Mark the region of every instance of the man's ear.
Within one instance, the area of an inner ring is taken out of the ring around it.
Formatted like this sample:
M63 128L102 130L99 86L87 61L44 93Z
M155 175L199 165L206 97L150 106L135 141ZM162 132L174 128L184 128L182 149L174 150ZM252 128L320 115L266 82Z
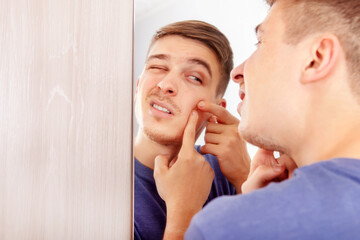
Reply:
M335 66L339 58L340 51L341 47L338 39L335 35L331 34L322 35L318 38L313 43L311 47L310 57L305 66L303 73L304 73L301 79L301 83L305 84L315 82L322 79L331 73Z
M216 104L225 108L226 108L227 104L225 99L223 98L219 98L218 100L217 98Z

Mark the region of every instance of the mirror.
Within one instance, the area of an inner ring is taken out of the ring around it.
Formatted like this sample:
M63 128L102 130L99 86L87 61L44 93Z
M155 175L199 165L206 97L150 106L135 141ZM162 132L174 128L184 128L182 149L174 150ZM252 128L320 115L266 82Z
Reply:
M152 37L156 31L163 26L175 22L185 20L200 20L211 24L218 28L229 39L234 55L234 67L238 65L248 58L255 49L257 41L254 28L262 22L268 12L268 7L263 0L242 1L236 0L226 0L222 1L214 0L199 0L195 1L185 0L181 1L177 0L135 0L134 40L134 75L135 87L138 78L143 70L147 52ZM224 96L227 102L227 110L233 115L238 118L237 107L239 100L238 92L240 87L234 82L230 81ZM163 217L167 214L161 210L156 213L160 217L154 217L154 221L148 226L148 231L151 232L152 224L157 225L166 226ZM137 195L136 182L135 183L135 223L137 216L137 203L136 198L145 197L142 195ZM251 158L255 153L257 148L248 144L248 150ZM201 134L196 143L198 145L204 145L204 134ZM138 130L138 124L134 121L134 134L135 138ZM135 225L135 236L137 230ZM135 162L135 172L137 166ZM154 237L150 239L158 239ZM147 169L142 170L147 171Z
M176 0L135 0L134 39L134 75L135 86L138 77L141 73L143 69L147 51L152 37L156 30L165 25L173 22L192 19L205 21L217 27L229 39L234 55L234 66L238 65L248 58L255 49L256 38L254 29L265 17L269 7L261 0L249 1L227 0L222 1L212 0L199 0L195 1L187 0L182 1ZM224 96L227 102L227 108L230 113L238 118L237 107L239 100L238 94L239 86L233 82L230 81ZM248 144L248 150L251 157L255 154L257 147ZM204 145L204 135L202 134L198 139L196 144L200 145ZM134 136L136 136L138 125L135 120L134 125Z

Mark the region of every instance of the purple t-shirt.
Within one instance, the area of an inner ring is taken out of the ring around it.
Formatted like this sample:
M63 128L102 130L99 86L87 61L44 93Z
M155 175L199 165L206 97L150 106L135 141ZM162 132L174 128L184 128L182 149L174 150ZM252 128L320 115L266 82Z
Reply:
M165 203L158 194L153 175L153 170L150 169L141 164L137 159L134 159L135 163L134 164L135 169L134 190L134 236L135 240L162 240L166 222L166 207ZM205 205L214 198L224 195L232 195L236 194L236 190L227 180L221 172L217 158L209 153L203 156L210 164L214 171L215 175L210 193ZM195 148L198 152L201 146L195 146Z
M280 183L272 183L268 186L248 194L219 198L213 201L194 217L185 236L187 240L217 239L221 240L244 239L260 240L267 239L285 240L334 239L360 239L360 159L342 159L338 158L317 163L297 169L294 173L292 178Z

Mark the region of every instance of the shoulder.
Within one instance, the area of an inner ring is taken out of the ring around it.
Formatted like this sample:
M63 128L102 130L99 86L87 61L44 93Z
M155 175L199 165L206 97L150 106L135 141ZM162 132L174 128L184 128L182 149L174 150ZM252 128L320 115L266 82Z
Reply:
M266 187L255 191L249 194L221 197L211 202L198 214L194 217L189 229L189 234L195 234L209 236L214 239L236 239L240 237L246 239L310 239L318 236L323 239L327 237L342 236L346 233L346 238L352 238L353 234L360 232L354 224L360 221L360 205L357 200L360 196L360 181L357 180L357 188L346 183L350 178L344 178L343 174L334 174L334 168L330 167L332 163L328 163L306 167L296 171L293 178L280 183L273 183ZM333 181L340 175L342 180ZM323 229L330 229L325 233ZM347 224L343 224L346 219Z
M293 212L289 212L289 205L292 201L285 189L281 189L277 184L263 189L257 190L250 194L221 197L212 201L198 214L193 218L189 230L189 234L195 234L207 236L212 236L213 239L237 239L241 238L262 239L281 239L278 235L278 226L284 225L287 226L288 219ZM283 194L288 195L287 197L282 197Z

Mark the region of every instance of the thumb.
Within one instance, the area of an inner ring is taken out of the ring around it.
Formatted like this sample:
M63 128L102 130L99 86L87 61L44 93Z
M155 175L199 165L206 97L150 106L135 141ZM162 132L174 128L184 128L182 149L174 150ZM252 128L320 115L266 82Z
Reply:
M169 168L169 160L170 156L168 155L157 155L154 162L154 177L156 178L157 175L162 174L168 170Z
M178 157L176 156L175 158L171 160L169 164L169 168L171 168L176 162Z

